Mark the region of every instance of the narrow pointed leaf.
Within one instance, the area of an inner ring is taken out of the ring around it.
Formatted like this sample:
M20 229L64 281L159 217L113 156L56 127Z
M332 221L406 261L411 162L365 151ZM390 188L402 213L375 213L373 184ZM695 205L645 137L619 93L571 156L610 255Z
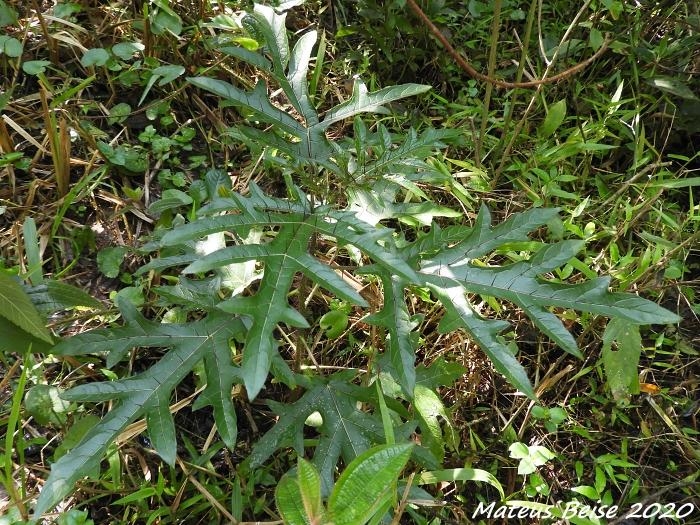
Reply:
M175 266L182 266L187 265L199 259L198 254L185 254L181 255L157 258L152 260L138 269L135 273L135 275L141 275L152 270L158 271Z
M579 349L575 339L565 327L559 318L541 306L534 304L520 297L515 303L522 308L526 314L540 330L562 349L576 357L583 359L583 355Z
M146 421L149 431L149 436L153 447L162 459L172 467L174 467L176 458L177 448L174 419L169 409L169 397L162 396L155 400L154 405L147 413Z
M101 352L109 352L106 365L110 367L119 362L131 348L138 346L147 347L167 347L174 343L174 337L182 333L182 328L177 325L164 325L147 320L137 312L136 308L128 300L119 300L119 306L123 316L127 322L126 326L91 331L61 342L53 349L53 353L60 355L83 355Z
M546 138L552 135L557 130L564 120L566 116L566 100L562 99L549 106L545 119L538 129L538 133L542 138Z
M223 248L204 256L201 256L189 265L183 270L183 274L192 274L204 272L226 266L230 264L243 262L270 257L279 257L280 253L271 253L269 245L236 245Z
M235 450L237 437L237 418L235 408L232 401L231 394L233 383L240 380L240 373L231 363L231 353L228 347L227 341L216 342L212 352L205 354L204 358L206 369L207 385L204 390L193 404L193 411L209 404L213 409L217 429L225 445L231 450Z
M539 256L535 256L532 261L526 261L502 267L480 267L470 264L457 263L448 265L436 264L425 265L423 269L426 273L441 276L452 282L459 282L468 292L497 297L519 303L546 306L557 306L595 313L611 317L620 317L637 324L672 323L679 321L679 317L649 301L629 293L613 293L608 291L609 277L599 278L575 285L546 282L538 278L537 274L550 270L570 259L580 245L577 241L566 241L546 247Z
M676 315L652 302L629 293L613 293L608 290L610 279L606 277L599 278L579 284L572 285L544 282L532 277L519 276L520 268L514 269L507 267L494 270L483 268L465 267L454 274L458 280L464 283L466 289L473 293L489 295L516 302L522 297L534 303L544 306L556 306L595 313L609 317L620 317L636 324L662 324L678 322L680 318Z
M420 94L428 91L432 88L428 85L412 84L406 84L384 88L374 92L368 92L367 88L363 82L356 80L353 88L353 92L351 97L348 101L333 108L326 113L322 121L309 129L313 130L317 127L324 130L335 123L349 118L361 113L370 112L387 112L382 106L395 101Z
M353 304L364 307L369 306L365 299L352 287L343 280L333 269L307 254L302 254L300 258L296 261L299 271L305 274L312 280L318 283L327 290L332 292L340 298Z
M489 484L498 490L502 499L505 499L504 489L500 482L492 474L487 471L479 469L463 468L456 468L452 469L447 469L423 472L412 480L415 485L435 484L448 481L475 481L484 482Z
M414 407L419 419L419 425L421 429L422 442L435 456L440 464L443 461L445 444L439 417L448 423L449 420L443 403L434 391L421 385L416 385L413 398Z
M234 57L241 59L258 68L264 71L271 71L272 67L271 63L264 56L257 52L249 50L243 47L233 46L226 46L218 48L220 51Z
M481 257L507 243L523 241L528 240L528 235L532 230L545 224L557 216L559 210L552 208L534 208L522 213L514 214L507 220L491 229L491 215L486 207L482 206L470 234L465 239L449 249L443 251L439 257L434 260L439 264L451 264Z
M312 134L310 131L306 130L302 140L298 142L291 142L282 137L275 134L268 130L259 130L255 128L247 127L241 127L239 131L255 144L266 144L269 148L276 149L280 153L286 154L290 158L299 163L308 162L315 163L332 172L337 172L338 168L329 158L330 152L327 142L323 134L316 133Z
M289 72L287 76L293 95L290 99L298 110L304 117L306 121L307 127L318 123L318 117L309 97L308 90L308 70L310 57L317 38L317 31L309 31L300 37L293 49L291 59L289 63Z
M52 338L51 334L46 327L43 319L20 284L14 279L0 272L0 315L33 336L47 343L52 343Z
M365 322L383 327L388 332L388 351L394 374L397 374L396 380L401 386L408 399L413 396L416 378L415 373L415 350L411 334L416 325L411 319L403 294L406 285L405 281L395 276L388 275L383 271L378 271L382 280L384 293L384 304L382 309L375 314L366 318Z
M511 384L532 399L536 398L534 391L524 368L513 355L508 347L499 340L499 334L511 326L506 322L483 319L476 313L468 302L461 287L449 287L446 283L439 281L433 281L430 288L441 300L446 309L446 314L439 326L440 333L445 333L460 327L466 329L484 352L488 355L496 370L509 380Z
M251 22L256 25L255 29L257 33L262 35L272 58L275 69L278 74L283 74L287 66L289 58L289 45L286 30L286 13L278 13L271 7L259 4L255 4Z
M242 106L251 111L262 121L273 124L291 134L300 137L305 134L301 125L289 115L280 109L272 105L267 97L267 88L264 82L258 82L252 92L247 92L235 87L229 83L224 81L207 77L188 77L187 82L222 97L229 101Z
M380 157L362 167L362 178L369 178L375 175L384 173L393 166L407 163L425 155L430 155L437 149L446 145L440 141L449 133L447 130L438 130L430 128L419 135L412 129L409 130L408 135L400 145L396 148L392 147L386 148Z

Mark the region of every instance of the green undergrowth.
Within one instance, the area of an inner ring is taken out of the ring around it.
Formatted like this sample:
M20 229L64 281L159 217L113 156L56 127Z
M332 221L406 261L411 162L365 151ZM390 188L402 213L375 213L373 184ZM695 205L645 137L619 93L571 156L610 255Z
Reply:
M697 485L698 444L691 393L698 352L688 328L696 311L692 247L697 235L692 152L666 153L669 127L653 128L646 116L693 106L692 82L660 74L634 59L639 56L663 69L668 60L692 61L679 45L692 42L682 29L645 42L657 12L632 13L612 1L592 6L569 40L559 43L560 27L507 1L497 7L469 2L470 56L481 71L489 66L474 39L502 47L506 28L539 25L545 57L575 64L574 56L597 50L614 20L636 29L616 37L601 62L561 83L533 91L492 92L470 80L462 91L417 82L420 64L432 64L450 83L462 73L443 56L433 64L418 45L402 68L390 53L386 71L372 62L371 49L414 38L436 47L400 2L360 2L358 13L315 5L201 7L197 15L162 0L147 2L110 46L81 47L80 75L68 76L57 62L61 49L28 61L14 50L19 20L31 13L0 1L5 69L23 77L1 102L15 124L19 121L22 90L39 90L56 199L43 201L52 212L29 217L20 205L30 154L12 146L13 134L0 126L0 143L10 188L3 195L3 212L20 224L0 274L1 367L0 422L5 429L0 480L13 506L7 524L38 520L68 507L75 522L163 523L272 521L341 524L490 522L476 511L493 505L561 517L567 508L557 501L628 509L648 497L655 459L673 439L679 450L665 462L664 485L677 482L672 519L681 523ZM46 19L46 38L59 28L85 25L81 6L61 2ZM426 5L427 14L460 40L458 5ZM599 516L584 514L572 523L602 523ZM80 93L99 95L101 103L77 102ZM668 382L674 366L689 382ZM384 21L382 26L353 23L352 18ZM125 14L112 5L104 11L116 20ZM73 157L78 151L91 161L77 165ZM492 75L523 74L506 68ZM352 76L344 87L332 80Z

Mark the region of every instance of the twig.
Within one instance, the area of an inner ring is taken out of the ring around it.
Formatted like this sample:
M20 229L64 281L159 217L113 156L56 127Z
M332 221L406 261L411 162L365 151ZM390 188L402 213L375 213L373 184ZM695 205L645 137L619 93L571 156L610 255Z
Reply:
M467 74L474 78L506 89L523 88L535 88L541 85L555 83L571 76L579 72L596 60L606 51L612 39L608 36L596 53L587 59L556 75L538 80L525 82L509 82L496 79L475 70L473 66L453 47L447 38L443 34L427 16L414 0L407 0L407 4L414 13L440 42L455 61Z

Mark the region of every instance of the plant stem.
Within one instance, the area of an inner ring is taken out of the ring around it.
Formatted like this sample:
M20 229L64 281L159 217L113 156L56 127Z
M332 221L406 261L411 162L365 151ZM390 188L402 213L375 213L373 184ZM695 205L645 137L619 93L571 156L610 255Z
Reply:
M489 57L488 68L488 76L494 78L496 59L500 28L501 0L495 0L493 4L493 16L491 28ZM490 102L493 89L493 84L487 82L483 106L482 105L481 125L479 137L476 144L475 156L477 167L481 168L482 158L482 147L487 131Z

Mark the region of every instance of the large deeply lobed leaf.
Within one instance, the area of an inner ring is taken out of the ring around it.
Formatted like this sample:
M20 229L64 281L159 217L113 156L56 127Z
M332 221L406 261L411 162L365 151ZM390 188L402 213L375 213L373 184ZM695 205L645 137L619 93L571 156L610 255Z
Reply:
M128 424L141 417L146 417L151 440L160 456L172 465L175 461L176 445L173 420L169 408L172 391L189 374L196 363L203 359L211 365L217 365L216 359L227 358L222 369L211 368L208 375L208 385L199 406L209 404L213 406L216 423L227 445L233 449L235 445L235 414L231 400L231 386L236 374L231 363L229 339L241 333L243 326L220 314L186 325L153 323L144 319L128 301L119 301L126 324L122 327L92 331L63 341L54 347L53 352L60 355L77 355L112 350L121 358L125 352L134 347L166 347L170 349L158 363L139 375L117 381L84 384L64 392L61 397L73 401L91 402L114 401L116 405L101 421L87 433L79 444L54 464L35 508L37 516L47 511L69 494L79 480L97 469L102 456ZM210 392L218 386L219 392Z

